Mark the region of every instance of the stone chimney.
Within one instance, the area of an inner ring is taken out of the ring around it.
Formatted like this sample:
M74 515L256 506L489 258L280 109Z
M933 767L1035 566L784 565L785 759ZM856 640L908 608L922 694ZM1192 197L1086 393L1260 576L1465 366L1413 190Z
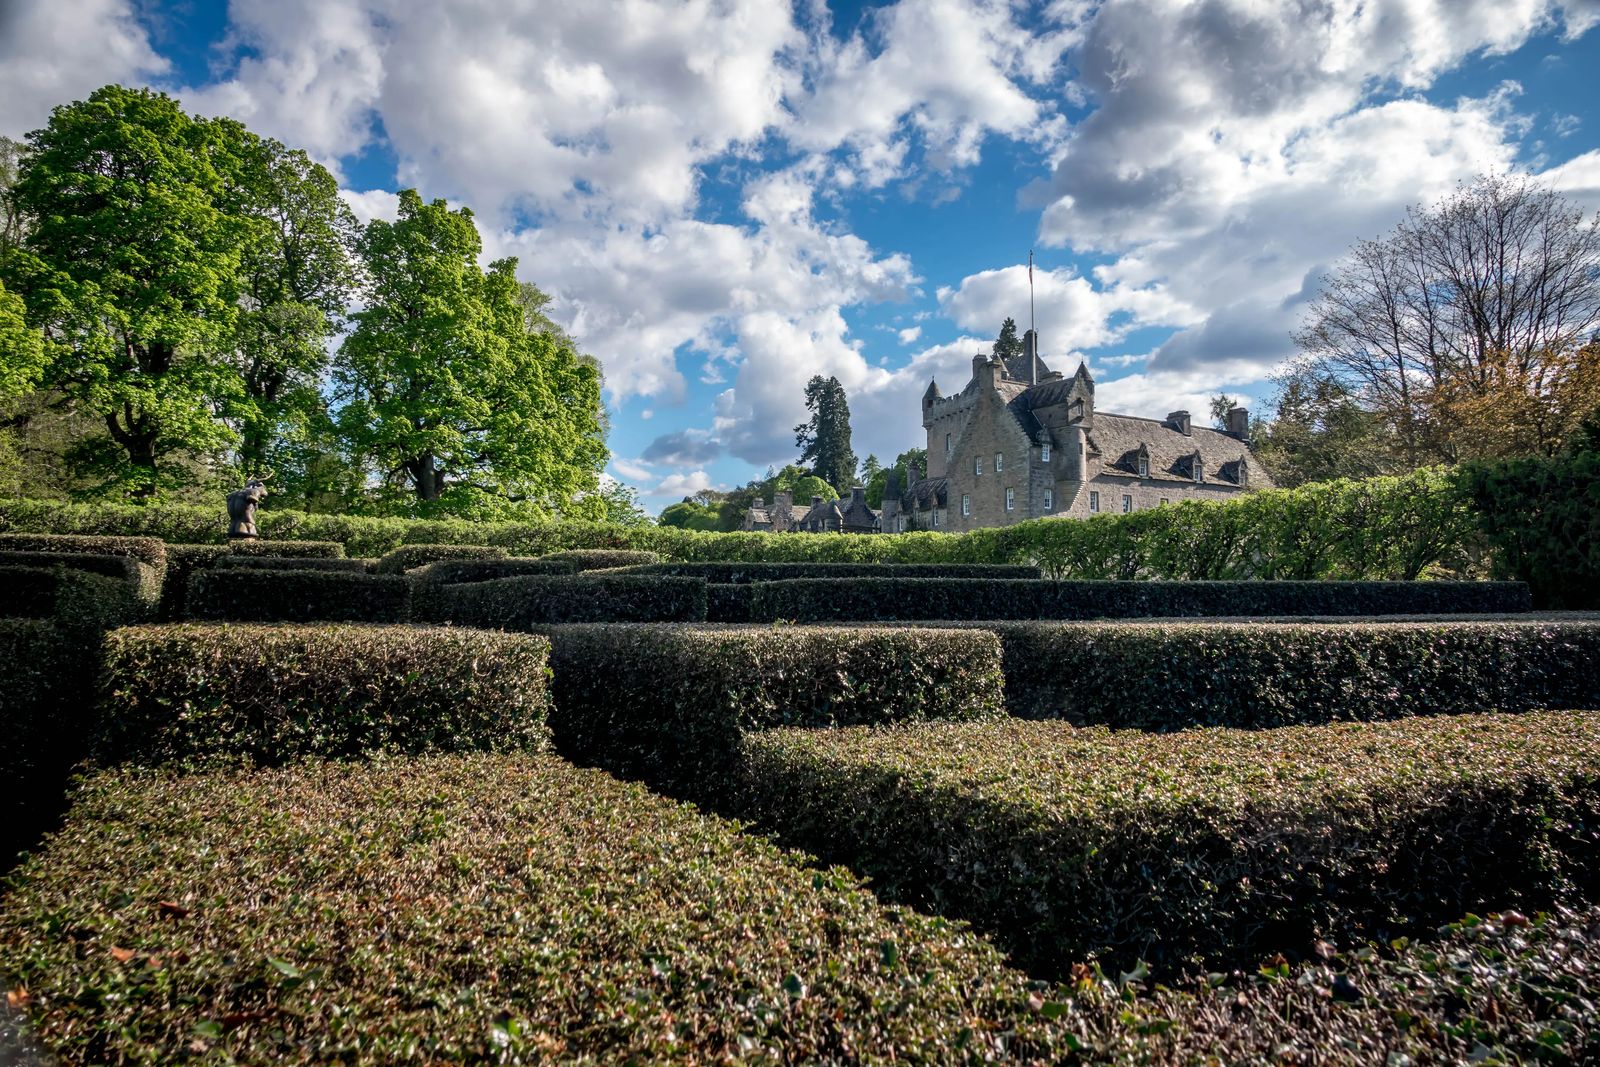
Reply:
M775 492L774 501L774 507L783 509L792 507L792 493L789 491L780 490Z
M1191 419L1190 412L1186 410L1179 410L1167 414L1166 422L1185 436L1191 435Z
M851 487L851 508L866 508L865 496L866 488L860 485Z
M766 506L764 498L758 496L753 500L752 508L756 509L765 510Z
M997 377L1003 372L999 363L990 354L978 353L972 358L973 378L979 387L991 389L995 387Z
M1039 383L1039 366L1037 348L1037 336L1035 331L1031 329L1025 332L1023 340L1024 344L1024 356L1027 361L1029 369L1029 384L1034 385Z
M1226 433L1241 440L1247 440L1249 435L1249 414L1247 408L1240 406L1233 406L1226 414Z
M823 498L820 494L814 494L811 499L811 508L817 508L822 504Z

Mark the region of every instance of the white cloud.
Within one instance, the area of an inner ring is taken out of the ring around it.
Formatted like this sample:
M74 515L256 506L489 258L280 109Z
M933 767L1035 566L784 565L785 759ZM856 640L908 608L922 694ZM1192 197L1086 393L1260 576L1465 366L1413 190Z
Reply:
M0 135L16 138L44 125L52 107L87 97L94 89L111 82L136 84L167 72L170 63L153 50L147 30L138 22L132 0L5 0L0 3Z
M692 496L696 493L713 487L713 482L705 470L696 470L686 474L673 474L665 477L648 495L662 497L677 497Z
M897 330L897 336L901 345L909 345L916 342L921 337L922 329L920 325Z
M631 460L623 457L613 456L609 465L622 477L635 482L645 482L654 478L655 474L647 464L636 460Z
M364 225L375 219L381 219L392 222L398 218L399 198L396 193L384 190L372 190L360 192L341 188L340 194L360 222Z

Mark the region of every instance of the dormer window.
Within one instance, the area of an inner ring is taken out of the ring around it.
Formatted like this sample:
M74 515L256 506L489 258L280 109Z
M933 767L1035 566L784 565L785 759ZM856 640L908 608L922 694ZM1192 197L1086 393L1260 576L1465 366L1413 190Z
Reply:
M1146 447L1141 446L1137 459L1137 464L1138 476L1141 478L1148 478L1150 471L1150 464L1148 451Z
M1236 465L1236 474L1237 484L1241 487L1247 486L1248 482L1248 474L1247 463L1244 457L1241 456Z
M1204 471L1203 458L1200 452L1196 451L1190 458L1191 471L1193 479L1196 484L1201 484L1204 480Z

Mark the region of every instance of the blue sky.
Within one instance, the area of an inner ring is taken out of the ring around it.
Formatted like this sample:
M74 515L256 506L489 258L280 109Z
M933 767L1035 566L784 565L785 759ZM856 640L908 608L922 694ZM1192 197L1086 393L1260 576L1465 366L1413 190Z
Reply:
M869 5L776 0L557 3L552 0L234 0L3 0L0 4L0 133L16 137L41 124L51 107L110 81L160 86L203 115L225 113L309 151L335 171L359 215L388 215L402 186L473 206L490 255L519 255L521 274L554 294L556 314L605 366L613 418L611 475L639 488L653 511L698 488L734 486L790 459L807 377L835 373L851 395L857 452L886 458L921 441L917 401L930 375L957 389L1007 314L1027 324L1027 253L1036 251L1038 317L1046 358L1067 371L1087 360L1108 409L1158 416L1223 390L1263 406L1316 278L1354 241L1392 228L1409 205L1431 202L1481 171L1530 171L1591 210L1600 208L1599 0L1047 0L909 0Z

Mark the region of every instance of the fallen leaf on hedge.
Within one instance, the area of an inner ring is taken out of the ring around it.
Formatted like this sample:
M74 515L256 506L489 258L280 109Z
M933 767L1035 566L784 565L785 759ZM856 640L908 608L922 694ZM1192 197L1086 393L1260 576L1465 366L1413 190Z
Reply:
M164 918L181 919L189 916L189 908L172 901L159 901L157 906L160 916Z
M110 955L119 962L127 962L138 954L135 950L114 946L110 948Z
M19 1010L27 1004L30 998L30 994L24 986L13 990L9 990L6 995L7 1006L14 1010Z

